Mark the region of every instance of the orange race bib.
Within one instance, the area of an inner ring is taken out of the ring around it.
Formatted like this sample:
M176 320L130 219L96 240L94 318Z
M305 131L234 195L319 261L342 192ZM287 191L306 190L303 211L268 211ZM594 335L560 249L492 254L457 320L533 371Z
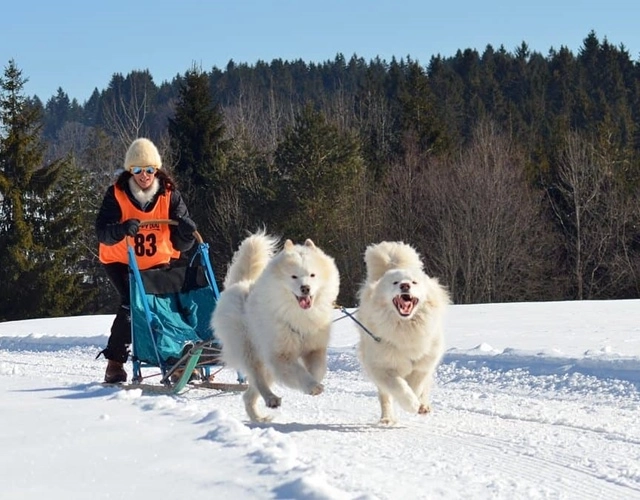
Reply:
M168 224L150 224L141 226L139 231L134 237L126 237L117 244L111 246L99 244L99 257L102 264L116 263L128 263L128 257L127 248L128 244L132 245L138 266L142 270L168 263L173 258L179 258L180 253L173 248L170 239L170 229ZM122 216L120 222L133 218L141 220L168 219L169 215L170 191L159 196L155 206L151 212L144 212L134 207L124 191L115 186L114 191L116 199L122 211Z

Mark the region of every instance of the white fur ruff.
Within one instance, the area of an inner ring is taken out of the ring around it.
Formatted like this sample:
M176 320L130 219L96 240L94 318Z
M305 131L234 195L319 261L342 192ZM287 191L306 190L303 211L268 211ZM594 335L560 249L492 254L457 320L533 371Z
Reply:
M405 410L412 413L425 414L430 411L429 399L434 374L444 352L443 325L443 315L450 301L449 293L439 283L437 279L429 277L423 270L423 264L419 255L410 245L400 242L384 242L367 247L365 254L367 277L359 292L359 306L357 317L370 333L381 338L379 343L361 328L358 353L365 372L377 387L381 410L380 424L395 424L394 400Z
M334 261L309 239L301 246L287 240L281 250L276 253L277 239L261 231L245 238L233 258L224 281L224 288L212 317L211 324L216 336L223 343L222 356L226 364L239 370L247 376L249 387L243 395L246 411L251 421L265 421L270 419L258 412L257 403L260 395L268 408L279 408L282 399L272 392L272 386L276 381L310 395L319 395L323 390L322 380L326 372L326 355L333 315L333 305L339 293L339 273Z

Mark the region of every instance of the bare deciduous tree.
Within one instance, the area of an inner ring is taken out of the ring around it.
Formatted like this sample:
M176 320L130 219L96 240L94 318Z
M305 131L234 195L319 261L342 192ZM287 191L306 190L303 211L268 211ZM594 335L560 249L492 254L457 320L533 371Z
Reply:
M472 143L461 150L457 156L442 160L429 158L410 162L402 169L394 169L395 188L393 202L388 204L397 213L393 219L397 225L404 225L396 232L399 237L414 244L426 259L426 271L437 276L450 288L454 301L461 303L498 302L541 296L546 290L548 277L543 257L547 251L545 232L540 223L540 201L535 192L529 188L524 175L524 162L516 147L489 122L478 124Z
M626 242L624 232L633 214L633 208L627 199L620 181L615 174L615 158L577 132L570 132L564 138L557 169L557 182L548 188L549 201L561 231L576 298L582 300L606 295L611 286L618 287L622 281L630 279L628 273L633 267L615 265L625 261Z
M120 84L119 88L112 88L109 96L105 99L104 114L106 129L118 138L125 148L135 139L141 137L146 137L148 133L146 122L149 106L149 97L150 75L146 73L133 72ZM128 82L128 88L124 88Z

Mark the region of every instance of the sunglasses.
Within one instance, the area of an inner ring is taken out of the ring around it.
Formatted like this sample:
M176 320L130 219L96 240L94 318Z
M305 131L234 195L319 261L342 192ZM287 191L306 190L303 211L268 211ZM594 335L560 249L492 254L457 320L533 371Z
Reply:
M131 174L137 175L143 172L143 171L150 175L155 174L155 173L157 169L155 166L135 166L130 169Z

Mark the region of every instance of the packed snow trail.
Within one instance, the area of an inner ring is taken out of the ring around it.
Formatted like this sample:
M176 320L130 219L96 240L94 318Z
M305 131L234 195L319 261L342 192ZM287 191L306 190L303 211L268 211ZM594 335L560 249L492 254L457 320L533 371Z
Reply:
M357 499L470 498L563 499L640 498L640 396L633 382L573 373L535 375L523 368L501 370L496 360L490 368L482 363L446 359L439 368L433 396L433 413L427 416L411 415L397 409L398 426L378 426L379 406L374 386L362 374L353 348L331 348L324 393L316 398L281 388L282 408L272 412L275 421L268 424L247 423L240 395L193 389L177 396L144 395L137 391L102 388L98 383L103 375L104 360L95 360L95 347L41 344L42 351L7 347L5 342L0 353L0 380L32 381L34 392L41 391L48 405L64 404L79 409L97 399L117 413L120 405L134 405L139 413L141 447L151 438L166 439L168 433L176 448L172 461L188 467L188 479L202 484L202 493L212 486L212 471L206 460L201 464L192 457L224 453L234 461L231 491L243 498L334 498ZM155 474L160 486L174 492L176 479L157 474L158 463L132 460L139 452L135 439L121 454L122 460L134 467L132 479L141 474ZM16 450L18 460L24 451Z

